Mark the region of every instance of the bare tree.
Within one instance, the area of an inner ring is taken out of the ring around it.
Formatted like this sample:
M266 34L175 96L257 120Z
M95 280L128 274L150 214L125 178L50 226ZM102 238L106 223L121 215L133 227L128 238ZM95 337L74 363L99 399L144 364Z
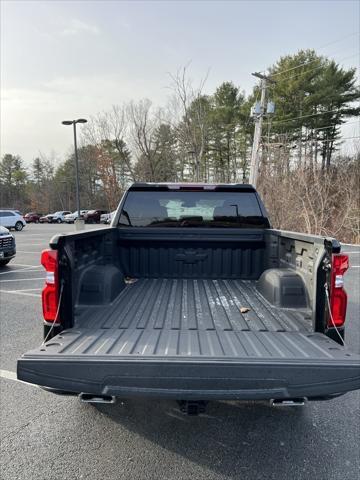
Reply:
M124 154L124 147L128 135L127 112L127 107L124 105L114 105L110 111L100 113L90 119L83 131L83 139L89 143L105 149L111 146L111 147L117 154L117 158L113 159L121 164L124 164L123 172L126 170L131 181L135 181L134 167L132 164L130 155Z
M207 140L208 114L204 100L205 98L203 91L208 75L202 80L197 88L194 88L187 72L187 65L174 74L170 74L171 82L170 88L173 92L172 104L174 112L180 112L180 119L177 117L177 134L181 149L184 155L190 155L189 162L195 171L196 180L200 180L200 176L206 181L206 166L201 170L201 165L205 158L205 149Z
M155 112L152 111L152 105L151 101L147 99L143 99L136 103L132 101L127 108L127 117L129 125L129 133L133 148L136 152L137 160L142 162L144 167L143 172L147 171L147 176L146 180L151 181L157 181L157 161L158 145L156 132L160 125L160 121L161 115L159 111ZM146 165L145 168L144 161Z
M288 171L287 167L288 161L283 161L283 171L280 170L281 157L279 154L274 165L268 164L266 170L261 172L258 188L264 199L272 220L273 227L321 235L339 237L342 241L359 242L360 238L360 194L358 186L360 182L360 155L354 158L338 157L330 168L326 170L322 169L321 165L308 166L293 164Z

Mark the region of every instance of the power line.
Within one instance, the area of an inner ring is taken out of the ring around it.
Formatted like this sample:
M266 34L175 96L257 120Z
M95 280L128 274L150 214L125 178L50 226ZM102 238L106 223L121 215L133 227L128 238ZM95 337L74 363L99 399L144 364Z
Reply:
M307 142L315 142L317 141L322 143L335 142L340 142L345 140L354 139L360 138L360 134L359 136L344 137L342 138L325 140L319 139L310 139L304 141ZM283 142L275 142L271 143L268 143L268 145L282 145L285 143ZM293 141L291 140L287 143L291 143ZM261 137L265 139L268 137Z
M283 70L280 72L275 73L270 76L273 77L281 75L288 72L302 67L303 66L309 65L318 61L320 60L318 59L316 59L309 62L305 62L301 64L291 68L284 70Z
M316 59L309 62L305 62L301 64L283 71L281 72L276 73L270 76L272 76L272 77L280 75L289 71L291 71L302 67L303 66L311 64L318 61L318 59ZM353 32L353 33L341 38L341 39L333 41L320 47L318 47L314 50L318 50L326 47L335 43L337 43L342 40L360 34L360 32Z
M349 122L345 122L341 124L334 124L324 127L320 127L313 129L312 130L312 131L323 130L337 126L340 127L344 125L350 125L356 123L360 125L360 121L359 120L357 121Z
M344 140L355 139L360 138L360 136L354 136L350 137L345 137L337 139L322 140L318 140L323 143L334 142L339 142ZM313 141L311 140L310 140L308 141Z
M281 78L282 81L284 81L299 77L303 75L305 75L312 71L317 70L323 67L324 65L322 64L318 66L311 69L308 69L296 75L288 76L290 77ZM344 60L355 57L359 55L359 52L349 56L341 58L342 59L337 60L337 62L341 62ZM283 71L273 75L271 76L280 75L287 71ZM273 84L272 86L271 84L270 88L274 88ZM309 64L312 63L314 62L309 62ZM296 68L298 67L293 67Z
M317 50L324 48L325 48L330 45L337 43L343 40L351 37L356 36L360 34L360 31L356 31L349 34L336 40L330 42L322 46L318 47L317 46Z
M318 112L313 114L304 115L296 117L291 118L286 120L276 121L271 120L271 122L272 124L287 123L291 121L303 118L305 118L320 115L324 115L328 113L335 113L333 112L342 113L337 109L333 110L331 110L322 112Z
M323 67L323 65L319 65L321 66L315 67L312 69L307 70L299 74L285 78L285 80L290 80L288 79L296 78L305 74L311 71L316 70ZM354 54L346 57L341 58L340 60L337 60L337 62L341 62L344 60L355 57L359 55L359 52L358 52Z
M350 125L355 123L360 125L360 121L358 120L359 121L346 122L339 124L334 124L322 127L315 128L311 129L311 133L312 132L320 130L325 130L334 127L338 127ZM289 131L288 133L290 133ZM275 134L276 136L276 133Z

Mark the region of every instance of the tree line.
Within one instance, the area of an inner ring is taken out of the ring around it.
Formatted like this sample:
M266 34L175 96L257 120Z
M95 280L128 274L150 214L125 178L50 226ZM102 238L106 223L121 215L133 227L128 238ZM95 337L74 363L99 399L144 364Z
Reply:
M206 79L195 85L186 66L170 76L169 84L170 97L166 107L158 108L149 100L133 101L116 106L91 118L83 129L79 151L81 204L85 207L106 207L111 210L115 208L123 191L132 181L166 181L247 182L249 175L249 168L255 120L250 115L251 107L260 99L259 86L248 95L232 82L224 82L211 94L205 93ZM318 55L313 49L282 57L268 69L271 80L267 92L267 100L275 103L275 114L265 115L260 152L261 156L259 186L271 215L274 226L330 235L335 233L350 241L359 236L357 187L342 198L340 182L349 174L346 189L359 177L359 154L355 151L351 158L340 158L338 152L341 141L341 125L350 119L356 120L360 112L358 105L360 91L356 84L356 70L343 68L332 59ZM5 207L46 212L55 210L75 208L75 193L74 156L70 155L57 165L48 158L35 158L28 169L17 154L4 154L0 164L0 205ZM345 222L336 223L333 212L334 208L342 212L341 219L348 218ZM352 206L342 206L345 198ZM318 193L324 191L324 198Z

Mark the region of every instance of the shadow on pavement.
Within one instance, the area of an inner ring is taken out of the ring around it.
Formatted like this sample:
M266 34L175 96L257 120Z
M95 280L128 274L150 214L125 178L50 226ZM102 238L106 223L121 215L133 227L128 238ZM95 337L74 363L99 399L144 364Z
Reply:
M130 399L113 405L98 405L96 409L127 429L190 461L201 465L218 474L232 478L239 478L243 475L247 478L311 478L307 475L314 474L323 478L333 478L324 471L332 472L331 454L326 458L326 466L313 461L317 452L328 451L332 446L324 443L321 432L313 422L310 406L287 408L272 408L267 403L243 402L212 402L208 404L206 413L197 417L189 417L179 412L176 402L157 400Z

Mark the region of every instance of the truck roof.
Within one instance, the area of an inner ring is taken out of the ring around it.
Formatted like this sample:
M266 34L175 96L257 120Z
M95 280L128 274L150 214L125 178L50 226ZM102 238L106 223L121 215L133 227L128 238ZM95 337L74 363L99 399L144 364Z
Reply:
M149 182L135 182L129 187L128 191L139 191L150 190L155 191L188 190L192 191L205 190L213 191L250 192L256 192L255 188L251 184L221 183L185 183L159 182L155 183Z

